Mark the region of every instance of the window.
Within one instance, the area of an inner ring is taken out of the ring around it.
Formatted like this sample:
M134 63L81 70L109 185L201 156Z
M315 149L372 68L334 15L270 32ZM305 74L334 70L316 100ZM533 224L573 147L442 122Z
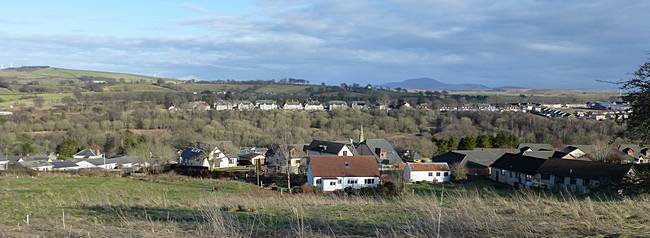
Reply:
M358 184L358 180L356 179L348 179L347 182L347 184Z
M330 182L331 187L332 186L335 186L337 184L335 183L337 182L334 181Z
M583 179L583 185L588 186L589 186L590 182L590 180L588 179Z
M542 180L550 180L550 175L548 174L542 174L541 177Z
M365 184L374 184L375 183L375 179L373 178L371 179L366 179L364 180Z
M348 155L348 151L343 151L343 156L347 156Z
M430 177L434 176L433 175L433 172L429 172L428 175Z
M513 172L511 171L509 171L509 176L512 177L513 177Z
M449 172L444 172L444 176L446 177L449 176Z
M576 178L570 178L570 183L571 185L575 185L577 182L576 183Z
M316 184L320 185L321 183L322 185L322 180L321 179L317 179L316 182Z
M436 176L440 176L442 174L440 172L436 172Z

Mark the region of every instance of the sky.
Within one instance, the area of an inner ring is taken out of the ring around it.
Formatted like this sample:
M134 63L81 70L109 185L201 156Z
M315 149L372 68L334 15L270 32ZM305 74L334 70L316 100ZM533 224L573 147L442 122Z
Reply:
M650 57L650 26L648 20L650 0L574 0L570 1L550 0L541 1L523 0L381 0L321 0L308 1L288 0L195 0L185 1L163 0L133 0L129 1L69 0L46 1L22 0L3 2L0 12L0 66L46 65L67 68L124 72L184 79L219 80L226 79L245 80L260 79L303 78L315 83L339 84L343 82L378 85L413 78L429 77L448 83L476 83L493 87L508 86L539 88L612 89L617 85L598 82L624 80Z

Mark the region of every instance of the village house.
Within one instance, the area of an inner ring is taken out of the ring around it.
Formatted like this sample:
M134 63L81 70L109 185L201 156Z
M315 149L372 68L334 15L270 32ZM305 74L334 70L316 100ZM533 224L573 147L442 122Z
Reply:
M308 111L321 111L325 110L323 104L318 101L309 101L304 105L304 109Z
M609 164L601 162L576 160L562 160L552 159L546 161L540 166L538 170L540 181L540 186L543 188L564 190L581 193L588 193L593 189L602 184L617 183L621 181L624 177L631 176L635 173L631 164Z
M77 160L94 159L103 158L104 155L100 153L99 152L98 150L88 149L84 149L75 154L74 154L72 158Z
M644 147L634 144L622 144L618 146L618 151L626 157L627 157L630 162L637 164L643 164L650 163L650 147Z
M268 149L265 155L267 159L265 167L269 173L285 173L288 171L293 174L299 174L304 173L304 167L307 159L305 152L300 149L304 147L304 145L288 145L272 144Z
M387 167L394 167L398 165L403 162L398 153L394 147L391 143L384 139L365 139L363 135L363 127L361 130L359 141L361 141L354 144L357 155L366 156L374 156L382 168Z
M310 156L307 174L307 183L311 186L317 187L325 192L329 192L338 190L342 190L349 187L355 189L366 187L377 187L380 182L380 177L379 168L376 159L371 156Z
M353 101L351 104L351 108L357 110L365 110L369 109L369 106L367 102L365 101Z
M53 166L52 161L48 161L48 159L23 159L21 158L16 162L20 165L26 168L32 169L32 170L44 172L53 170Z
M5 170L7 170L8 169L9 161L7 158L0 158L0 171Z
M51 170L54 171L70 171L82 169L77 163L77 162L70 160L57 160L59 161L55 161L51 162L52 167Z
M337 110L341 110L348 109L349 107L347 103L348 102L343 101L339 101L333 100L335 101L329 101L328 104L328 110L330 111Z
M449 182L451 173L450 169L447 163L406 163L403 172L403 179L408 182L423 182L438 183Z
M283 110L302 110L304 109L303 105L299 102L294 100L287 100L283 106Z
M256 107L255 106L252 102L244 100L245 101L239 101L236 105L237 110L241 111L245 111L252 110Z
M218 111L233 110L235 106L232 102L229 101L219 100L214 103L214 110Z
M257 100L256 103L256 107L261 110L271 110L278 109L278 106L274 100Z
M312 156L316 155L323 156L352 156L354 155L352 151L354 147L350 144L337 142L325 141L318 140L314 140L308 145L304 146L303 151L307 152L307 156Z
M209 153L204 149L197 146L190 146L183 150L180 155L179 160L179 164L183 166L200 167L205 167L211 170L219 168L224 168L237 166L237 158L228 158L218 147L214 147Z
M498 182L508 184L515 187L530 188L539 185L540 178L537 171L543 163L548 160L518 154L506 153L494 162L491 166L491 179Z

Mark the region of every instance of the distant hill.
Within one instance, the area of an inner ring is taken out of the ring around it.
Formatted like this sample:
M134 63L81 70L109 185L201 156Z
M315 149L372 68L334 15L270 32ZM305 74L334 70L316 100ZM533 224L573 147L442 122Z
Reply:
M71 80L75 81L94 80L113 80L117 82L121 81L128 83L136 81L143 82L155 82L156 78L153 77L124 73L102 72L98 71L78 70L58 68L46 66L23 66L25 67L7 68L0 70L0 79L3 79L20 83L35 81L45 84Z
M449 90L458 91L481 90L490 90L492 89L484 85L476 84L454 84L444 83L434 79L430 78L417 78L413 79L410 79L399 82L395 82L387 83L380 86L395 88L415 89L428 90Z

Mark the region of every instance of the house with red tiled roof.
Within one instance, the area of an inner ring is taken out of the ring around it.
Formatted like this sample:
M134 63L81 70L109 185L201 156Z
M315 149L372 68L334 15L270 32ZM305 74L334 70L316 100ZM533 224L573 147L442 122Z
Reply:
M340 190L350 187L356 189L367 187L377 187L380 182L380 178L379 165L374 156L310 156L307 172L307 183L312 186L321 188L325 192Z
M447 163L406 163L404 167L403 174L404 180L408 182L424 182L439 183L446 182L450 181L450 177L451 173L450 169Z

